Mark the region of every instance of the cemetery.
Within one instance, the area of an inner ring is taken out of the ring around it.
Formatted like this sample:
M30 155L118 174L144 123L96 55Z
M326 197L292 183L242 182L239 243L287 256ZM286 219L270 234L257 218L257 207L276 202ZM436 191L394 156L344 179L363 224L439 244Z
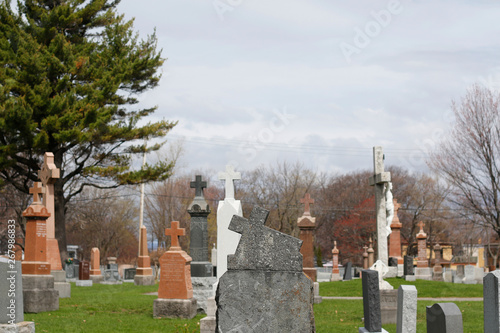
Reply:
M390 0L386 7L370 9L368 22L358 23L360 8L322 4L290 4L264 10L255 2L213 0L209 26L191 20L207 20L199 9L176 12L184 4L152 4L125 3L126 14L120 14L119 1L64 0L8 1L0 1L0 333L69 332L298 333L356 332L361 333L500 333L500 161L500 90L489 80L471 85L461 99L452 101L450 116L443 109L443 100L456 95L476 67L499 68L479 55L494 47L480 38L469 21L464 23L479 44L456 47L440 41L466 29L451 25L438 31L426 31L425 42L406 32L403 43L393 35L404 30L410 16L429 11L426 4L405 4ZM333 41L346 64L331 63L323 49ZM323 37L326 17L337 25L335 34ZM354 43L342 41L340 30L354 30ZM197 49L213 40L221 41L220 48ZM461 78L440 71L460 68ZM222 57L243 47L243 53L230 59ZM149 14L134 28L134 15ZM156 20L160 26L149 35L144 34ZM244 102L251 91L259 100ZM472 11L465 3L456 14ZM267 25L250 26L257 17ZM219 18L221 25L213 30L213 20ZM212 65L202 62L216 54ZM267 67L268 58L280 60ZM233 37L233 29L246 34ZM291 106L273 107L279 101ZM293 28L281 28L286 20Z

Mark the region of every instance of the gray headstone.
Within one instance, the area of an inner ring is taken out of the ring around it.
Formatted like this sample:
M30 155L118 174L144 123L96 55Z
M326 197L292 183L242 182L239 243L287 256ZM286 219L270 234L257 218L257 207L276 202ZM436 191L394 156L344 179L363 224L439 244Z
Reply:
M456 304L452 303L437 303L433 305L426 307L427 333L463 333L462 313Z
M397 318L397 333L416 333L417 317L417 290L415 286L411 285L401 285L398 289L398 295Z
M124 269L124 280L133 280L136 274L136 268L127 268L129 269Z
M414 275L414 263L413 265L414 258L411 256L404 256L404 274L405 276L410 275Z
M228 255L228 269L219 280L216 295L217 306L216 323L219 332L315 332L313 308L314 295L312 282L302 271L302 257L300 253L301 241L295 238L264 226L265 221L269 212L259 207L254 207L248 220L235 215L230 222L229 229L242 234L240 241L234 255Z
M74 268L74 264L72 263L66 263L65 266L66 278L68 279L72 279L77 277L77 275L75 276Z
M495 270L495 271L488 273L484 278L483 289L484 305L484 333L500 333L500 274L500 270Z
M352 280L352 263L348 261L345 267L343 278L344 281Z
M389 257L389 265L387 266L393 267L397 267L398 265L398 259L394 257Z
M362 270L362 275L363 303L365 329L369 332L381 332L382 326L381 318L380 301L380 293L379 286L378 271L372 270Z
M24 321L24 313L22 275L21 261L10 260L0 257L0 324L16 324Z
M465 275L465 265L457 265L456 270L456 275L459 277L463 278Z
M466 265L464 269L465 273L465 277L463 281L464 284L477 284L477 282L475 278L475 266L471 265Z

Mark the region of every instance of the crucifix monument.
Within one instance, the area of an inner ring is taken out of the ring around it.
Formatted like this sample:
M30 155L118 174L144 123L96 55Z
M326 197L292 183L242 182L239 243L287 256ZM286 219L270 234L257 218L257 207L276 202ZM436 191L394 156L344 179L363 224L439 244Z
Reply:
M387 224L386 208L385 193L385 189L391 181L391 177L390 172L384 172L384 156L382 147L378 146L373 148L374 175L370 177L369 181L370 185L375 187L376 218L377 228L377 258L388 267L388 257L387 234L386 224Z

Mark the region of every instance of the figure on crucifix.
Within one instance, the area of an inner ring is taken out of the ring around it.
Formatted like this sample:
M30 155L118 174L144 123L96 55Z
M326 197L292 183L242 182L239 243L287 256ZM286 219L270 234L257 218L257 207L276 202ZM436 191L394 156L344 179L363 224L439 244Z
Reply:
M387 236L389 236L390 235L392 231L391 226L394 216L394 207L392 190L393 186L391 181L386 184L385 192L386 210L386 224Z

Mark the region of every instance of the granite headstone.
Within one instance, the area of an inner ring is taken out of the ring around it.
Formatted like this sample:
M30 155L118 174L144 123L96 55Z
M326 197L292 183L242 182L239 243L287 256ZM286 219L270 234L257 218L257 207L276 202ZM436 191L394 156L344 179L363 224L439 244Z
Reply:
M363 270L362 273L363 306L364 314L364 327L359 328L359 333L372 332L387 332L382 327L380 303L380 295L378 271L372 270Z
M417 288L413 285L401 285L398 289L397 321L397 333L416 333L417 321Z
M345 268L344 273L343 280L346 281L352 280L352 264L351 262L347 262Z
M456 304L452 303L437 303L431 306L427 306L426 309L427 333L463 333L462 313Z
M484 311L484 333L500 333L500 270L495 270L495 271L488 273L484 278L483 286L484 304L483 303Z

